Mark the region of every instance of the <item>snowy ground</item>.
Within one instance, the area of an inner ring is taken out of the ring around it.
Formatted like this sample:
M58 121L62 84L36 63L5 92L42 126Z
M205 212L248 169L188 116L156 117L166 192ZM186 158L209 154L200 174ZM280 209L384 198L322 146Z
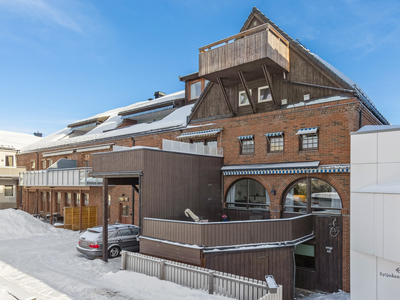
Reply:
M0 276L14 284L21 287L39 300L65 300L70 299L89 300L100 300L111 299L115 300L180 299L228 299L224 297L210 295L205 292L182 287L169 282L163 281L137 273L120 270L120 258L114 259L105 264L101 259L89 260L80 255L75 248L78 239L79 233L53 227L38 220L23 212L9 209L10 210L0 210ZM349 300L349 295L345 293L339 293L334 295L315 295L301 299L336 300ZM2 290L0 285L0 299L8 299L3 297Z

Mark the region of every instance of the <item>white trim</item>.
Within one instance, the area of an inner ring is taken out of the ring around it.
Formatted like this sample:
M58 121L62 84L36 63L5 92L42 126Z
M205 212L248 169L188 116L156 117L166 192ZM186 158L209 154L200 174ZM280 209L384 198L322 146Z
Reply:
M239 106L243 106L250 105L250 101L251 100L247 99L247 103L241 104L240 97L240 96L243 92L245 96L246 95L247 98L247 94L245 90L242 91L239 91L239 99L238 97ZM252 90L250 90L250 95L252 95Z
M107 144L97 145L89 147L75 148L77 149L75 149L77 153L93 151L108 149L113 145L112 142L111 144Z
M260 87L258 89L258 100L259 104L261 102L268 102L273 100L272 97L271 90L268 85ZM260 91L261 89L265 89L268 88L270 92L271 98L269 99L261 100L260 97Z
M74 151L74 149L68 149L70 150L57 151L51 152L47 152L43 153L43 157L57 156L59 155L72 154Z

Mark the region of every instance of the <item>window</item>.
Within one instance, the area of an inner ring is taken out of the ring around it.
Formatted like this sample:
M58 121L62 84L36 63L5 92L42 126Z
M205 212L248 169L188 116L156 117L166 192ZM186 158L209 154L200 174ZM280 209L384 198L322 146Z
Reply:
M65 197L66 195L66 206L69 207L71 206L71 201L72 197L71 193L66 193Z
M304 244L300 244L296 246L295 255L296 266L299 267L311 269L315 269L315 246L313 245Z
M201 88L202 82L200 81L196 81L198 82L191 83L190 86L190 100L196 99L200 96L201 92Z
M307 128L298 130L297 135L299 135L300 141L300 150L313 150L318 149L318 138L319 140L318 133L318 127L313 127L311 128Z
M240 144L240 154L253 154L254 152L254 140L253 135L249 135L247 136L240 136L238 137Z
M249 100L245 91L240 91L239 94L239 106L242 106L249 105ZM250 96L252 93L250 89L250 91Z
M78 206L80 205L80 193L75 193L75 204L73 205Z
M227 207L230 208L256 209L268 209L268 205L270 205L270 199L268 194L264 186L257 181L252 179L241 179L234 184L230 189L227 195Z
M314 134L310 135L302 135L301 138L301 150L316 149L318 149L318 136L317 134Z
M127 205L122 205L122 216L129 216L129 206Z
M284 149L284 141L283 132L272 132L274 133L269 133L265 134L265 135L267 139L267 151L268 153L273 152L282 152Z
M46 193L44 192L42 192L42 210L45 211L46 211Z
M13 196L13 185L5 185L4 190L4 196Z
M47 160L47 166L50 167L53 163L52 158L48 159Z
M89 166L89 161L87 160L85 160L84 165L85 163L85 168L88 168Z
M289 189L286 195L284 203L284 211L291 213L306 213L311 212L316 213L341 214L342 203L339 195L335 189L328 183L316 178L307 178L294 183Z
M42 161L42 169L46 169L46 160L42 160L41 163Z
M269 86L264 86L259 88L258 89L258 102L263 102L272 101L272 95Z
M31 161L31 166L30 164L31 170L32 171L36 170L35 169L35 161Z
M84 204L85 206L89 206L89 194L88 193L84 193Z
M14 157L12 156L7 156L6 154L5 159L5 166L10 166L8 167L14 166Z
M199 79L189 83L189 96L190 94L189 101L194 100L198 98L204 89L208 82L208 80L200 79Z
M57 212L60 212L61 210L61 193L57 193Z

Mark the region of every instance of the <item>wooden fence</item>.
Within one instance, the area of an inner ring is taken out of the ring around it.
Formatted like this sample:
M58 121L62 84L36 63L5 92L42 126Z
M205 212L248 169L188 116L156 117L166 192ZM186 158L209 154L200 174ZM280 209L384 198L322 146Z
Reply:
M80 229L80 207L64 207L64 229L76 230L85 229L97 226L97 206L82 206L82 225Z
M266 300L282 300L282 286L279 286L276 293L270 293L265 282L262 281L220 272L212 270L166 260L131 252L122 251L121 269L132 271L156 277L162 280L166 280L177 284L195 289L207 291L211 294L216 294L240 300L255 300L259 299Z

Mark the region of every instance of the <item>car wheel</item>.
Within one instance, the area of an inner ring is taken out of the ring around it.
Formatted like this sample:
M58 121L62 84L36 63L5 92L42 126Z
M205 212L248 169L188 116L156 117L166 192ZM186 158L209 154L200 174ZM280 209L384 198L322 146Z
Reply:
M115 247L110 248L108 252L110 258L114 258L118 256L119 256L120 252L120 249L118 247L114 246Z

